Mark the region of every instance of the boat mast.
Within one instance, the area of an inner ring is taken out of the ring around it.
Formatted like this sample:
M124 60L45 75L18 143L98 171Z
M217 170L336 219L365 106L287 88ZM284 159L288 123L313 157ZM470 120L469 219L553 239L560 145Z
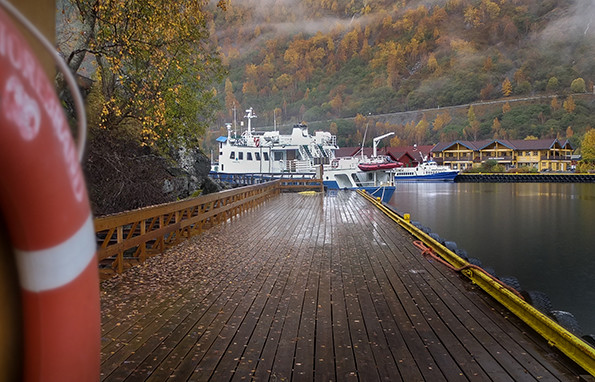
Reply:
M228 141L232 140L231 139L231 123L225 123L227 131L228 135L227 133Z
M366 126L366 127L362 141L361 148L361 159L363 162L364 158L364 146L367 134L368 128L369 121L368 123L367 121Z
M246 136L247 138L251 138L252 137L251 120L253 118L257 118L257 116L253 113L253 109L252 107L245 111L247 112L246 116L244 117L248 119L247 135Z
M237 120L236 114L236 110L235 101L233 104L233 120L234 134L234 138L237 139L237 129L236 118Z

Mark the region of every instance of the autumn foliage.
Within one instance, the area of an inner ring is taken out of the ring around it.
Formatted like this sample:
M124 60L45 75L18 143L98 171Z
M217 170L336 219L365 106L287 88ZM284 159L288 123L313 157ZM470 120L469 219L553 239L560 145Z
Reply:
M92 86L99 88L100 116L95 127L111 130L123 129L135 132L143 145L155 146L166 152L170 145L180 145L191 142L196 143L198 137L213 119L217 103L215 86L222 78L223 72L215 45L209 40L207 1L127 0L70 0L62 5L63 20L61 24L60 47L73 71L95 80Z
M556 111L546 107L535 111L513 101L518 98L556 94L563 103L568 93L578 91L591 92L595 69L589 58L595 51L591 42L595 32L567 1L509 0L450 0L438 2L380 0L375 2L324 0L304 0L295 2L246 0L230 1L225 12L217 11L210 25L230 73L229 82L219 88L219 96L227 108L220 113L221 120L230 121L232 102L240 109L252 107L259 111L259 124L271 126L273 110L278 108L277 121L288 125L300 121L325 121L362 115L390 113L510 99L510 104L497 104L491 109L477 109L475 121L470 121L465 114L451 112L448 119L442 111L426 113L427 128L424 122L416 129L423 113L416 115L413 121L393 121L375 120L370 129L396 131L402 143L433 143L446 139L479 139L497 136L523 139L523 134L544 137L563 135L569 125L580 135L593 123L588 104L575 98ZM340 143L358 145L363 132L351 122L337 123ZM573 22L561 23L560 14L568 15ZM524 109L521 117L516 107ZM496 118L499 125L492 127ZM546 106L552 100L544 99Z

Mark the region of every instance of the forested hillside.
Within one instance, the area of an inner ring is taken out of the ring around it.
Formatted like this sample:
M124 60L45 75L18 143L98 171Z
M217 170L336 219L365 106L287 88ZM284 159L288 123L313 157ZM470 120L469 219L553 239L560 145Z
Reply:
M449 0L441 1L403 0L399 1L329 0L230 0L225 10L217 9L208 29L218 45L229 75L218 90L218 96L225 110L220 114L219 125L231 121L234 104L241 119L245 108L252 107L258 112L258 126L272 126L274 110L279 123L329 121L315 126L337 134L341 145L359 145L366 123L376 132L397 131L393 144L425 144L454 139L571 137L576 144L587 129L594 125L595 100L592 96L595 77L595 25L589 25L595 13L591 0ZM415 114L410 121L373 118L377 114L436 108L433 112ZM500 99L511 102L460 110L439 108ZM537 101L518 103L513 99L544 95ZM210 132L205 138L207 143L219 132Z

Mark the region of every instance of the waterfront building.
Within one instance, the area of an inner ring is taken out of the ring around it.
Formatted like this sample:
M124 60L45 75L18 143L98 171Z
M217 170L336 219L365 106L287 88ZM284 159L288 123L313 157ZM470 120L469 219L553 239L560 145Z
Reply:
M418 149L416 146L398 147L383 147L378 150L378 155L384 155L389 157L393 161L403 163L403 167L415 167L421 162L423 157L428 155L433 147L434 146L431 145L427 146L421 146ZM343 147L338 149L334 152L336 157L350 157L357 156L362 154L362 147ZM368 157L372 156L373 149L370 147L363 147L363 154Z
M510 140L458 141L436 144L431 151L435 161L456 170L463 170L474 167L478 167L488 160L495 160L507 169L525 167L532 167L540 171L569 171L571 167L573 147L568 140L561 140L553 139L521 140Z

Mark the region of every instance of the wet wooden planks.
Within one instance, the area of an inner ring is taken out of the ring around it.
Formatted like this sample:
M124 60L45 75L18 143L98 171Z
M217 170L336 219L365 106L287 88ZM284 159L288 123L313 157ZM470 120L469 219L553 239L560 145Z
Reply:
M551 349L529 329L458 275L421 257L409 236L354 192L339 192L332 195L283 194L229 222L206 232L102 285L102 381L214 380L375 381L540 380L575 380L580 370L563 356Z

